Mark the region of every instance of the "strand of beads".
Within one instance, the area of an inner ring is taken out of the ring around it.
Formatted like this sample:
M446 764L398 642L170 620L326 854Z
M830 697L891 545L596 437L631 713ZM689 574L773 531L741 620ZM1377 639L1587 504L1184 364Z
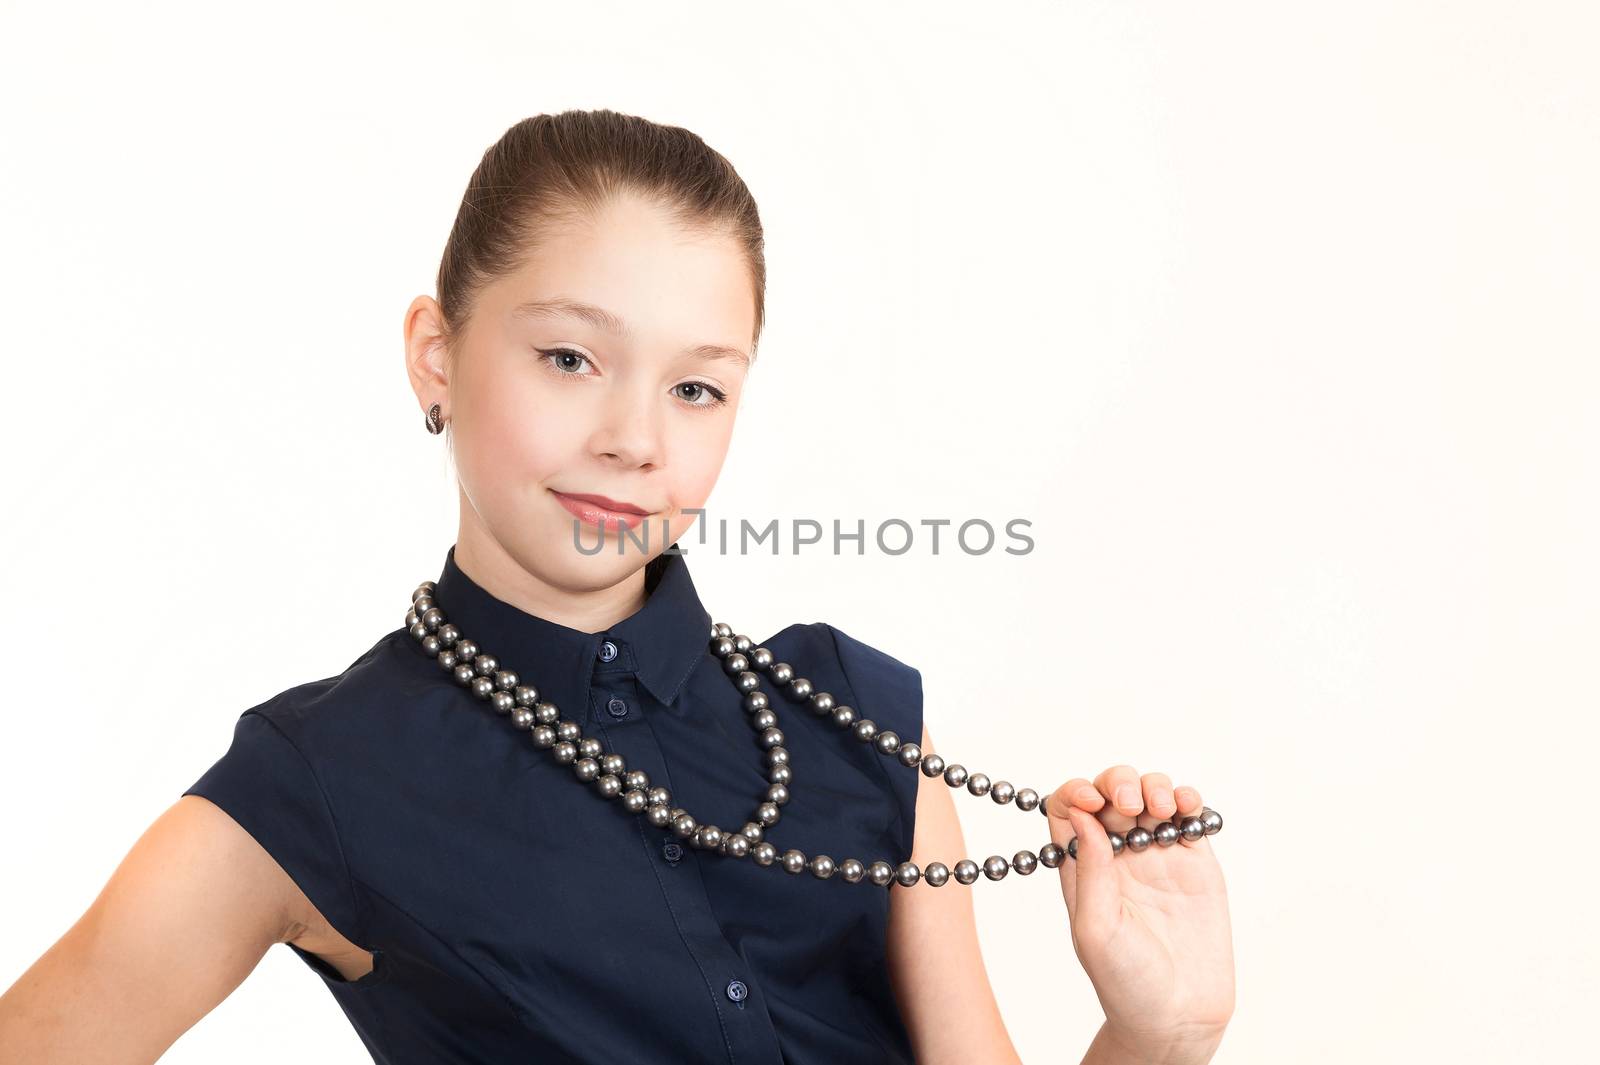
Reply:
M830 718L834 724L908 768L920 768L927 778L940 777L953 788L965 785L970 795L988 795L999 805L1015 802L1017 809L1047 813L1039 793L1033 788L1015 788L1008 780L993 781L982 772L969 773L960 763L947 764L937 753L924 756L918 743L904 740L892 730L880 729L872 719L859 717L853 707L837 703L829 691L816 691L809 679L796 675L791 665L774 660L773 653L721 622L714 624L710 648L744 698L744 706L770 760L777 751L786 769L789 759L768 698L761 689L761 673L765 673L791 702L806 704L814 716ZM1159 823L1153 830L1137 826L1126 833L1108 832L1115 857L1126 849L1139 852L1154 844L1164 847L1218 833L1223 825L1221 814L1205 806L1200 815ZM1009 862L1002 856L990 855L980 868L990 880L1001 880L1011 868L1026 876L1039 864L1055 869L1060 863L1063 848L1051 841L1035 852L1019 850ZM939 862L930 862L926 870L919 870L916 864L906 860L897 866L872 869L874 883L893 881L909 887L920 879L938 887L950 878L953 870ZM970 884L976 881L980 867L968 858L957 863L952 873L959 883ZM789 791L776 784L768 791L768 803L786 803ZM1073 838L1063 853L1076 859L1077 840Z

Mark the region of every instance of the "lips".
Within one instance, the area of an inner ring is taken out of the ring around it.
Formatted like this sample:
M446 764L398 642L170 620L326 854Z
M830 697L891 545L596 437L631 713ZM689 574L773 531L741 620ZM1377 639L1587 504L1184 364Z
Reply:
M604 528L609 525L636 528L650 513L633 504L614 500L599 494L564 493L551 489L552 493L567 510L581 520Z

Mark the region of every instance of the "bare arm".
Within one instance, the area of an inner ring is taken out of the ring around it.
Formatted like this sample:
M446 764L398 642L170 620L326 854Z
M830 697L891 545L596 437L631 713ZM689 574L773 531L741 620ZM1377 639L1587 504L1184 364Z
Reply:
M887 943L891 980L919 1065L1020 1062L1002 1018L981 955L970 886L958 884L953 877L938 889L921 882L911 889L892 887ZM941 780L919 774L912 860L921 868L931 861L951 862L966 853L964 839L950 790ZM920 746L926 755L935 752L925 725Z
M154 1062L185 1032L226 997L251 973L270 946L303 932L306 897L263 848L226 813L202 797L183 796L141 835L85 914L0 997L0 1061L50 1065L139 1065Z

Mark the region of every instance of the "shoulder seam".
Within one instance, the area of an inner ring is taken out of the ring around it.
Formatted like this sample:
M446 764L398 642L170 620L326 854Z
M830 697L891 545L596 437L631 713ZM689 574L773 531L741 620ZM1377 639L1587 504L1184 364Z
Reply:
M356 880L351 871L336 814L321 779L310 760L284 729L258 707L245 711L246 715L255 714L286 742L305 765L308 773L318 789L318 793L333 829L341 867L345 876L347 889L356 908L357 929L352 930L357 934L351 939L359 945L366 946L370 922L370 913L364 895L356 889Z
M903 837L906 833L906 824L898 799L898 792L893 778L889 776L888 768L883 764L883 760L874 747L873 752L873 760L878 767L891 797L895 797L895 815L899 834ZM858 694L856 686L850 677L841 652L834 627L830 623L822 622L835 649L835 659L839 665L840 673L849 689L854 701ZM920 742L920 736L910 742ZM904 860L909 860L909 851Z

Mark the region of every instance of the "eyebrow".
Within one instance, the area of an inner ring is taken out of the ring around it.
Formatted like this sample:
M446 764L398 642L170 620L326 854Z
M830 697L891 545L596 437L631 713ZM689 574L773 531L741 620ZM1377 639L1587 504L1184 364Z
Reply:
M558 297L527 301L516 306L511 313L513 318L546 319L564 316L579 319L595 328L626 337L631 333L626 323L617 315L601 307L571 298ZM734 359L749 367L749 356L739 349L715 344L702 344L685 349L682 354L701 360Z

